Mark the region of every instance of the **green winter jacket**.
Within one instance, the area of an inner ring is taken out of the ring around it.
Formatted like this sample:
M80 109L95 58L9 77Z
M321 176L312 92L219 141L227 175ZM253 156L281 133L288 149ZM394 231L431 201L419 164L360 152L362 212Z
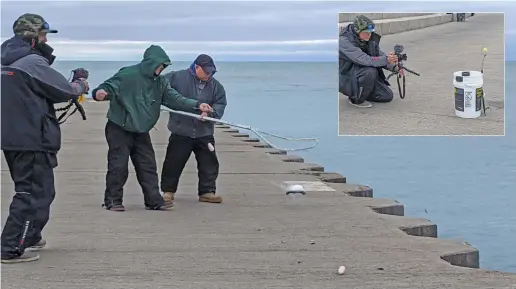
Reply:
M141 133L149 132L156 124L160 115L160 106L163 105L172 109L194 113L198 111L199 101L184 97L171 87L168 81L162 76L154 76L155 71L161 64L170 65L171 62L165 51L159 46L152 45L145 51L143 60L138 64L122 68L113 76L104 82L92 91L94 97L98 89L104 89L108 94L106 97L110 102L107 118L112 122L122 127L127 131Z

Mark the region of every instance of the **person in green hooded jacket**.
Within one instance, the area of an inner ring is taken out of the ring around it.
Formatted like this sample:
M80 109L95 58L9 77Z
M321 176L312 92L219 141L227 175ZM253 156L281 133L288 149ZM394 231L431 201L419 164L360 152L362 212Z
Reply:
M142 61L138 64L121 68L115 75L105 81L92 91L93 98L97 101L110 101L105 132L108 145L108 169L106 177L106 187L103 206L108 210L115 211L124 211L123 200L123 189L128 177L128 163L130 158L135 168L137 179L143 191L145 207L150 210L159 210L172 207L173 203L165 202L160 193L155 155L149 132L156 124L159 118L162 105L177 110L195 113L211 112L212 108L208 104L200 103L196 100L184 97L171 87L168 81L160 74L171 62L165 51L160 46L152 45L145 52Z

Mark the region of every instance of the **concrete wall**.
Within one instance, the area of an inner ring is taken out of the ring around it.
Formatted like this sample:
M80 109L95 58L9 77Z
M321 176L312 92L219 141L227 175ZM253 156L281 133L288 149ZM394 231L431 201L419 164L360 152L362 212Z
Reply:
M373 20L375 20L376 28L376 32L381 35L385 35L420 29L441 24L448 23L454 20L454 13L444 13L377 13L375 14L362 14L369 17ZM338 18L348 22L339 22L339 32L348 26L359 13L341 13ZM466 17L472 17L469 12Z
M352 22L355 18L356 16L360 15L364 15L372 20L375 20L390 19L407 17L416 16L420 16L434 14L432 13L339 13L339 23Z

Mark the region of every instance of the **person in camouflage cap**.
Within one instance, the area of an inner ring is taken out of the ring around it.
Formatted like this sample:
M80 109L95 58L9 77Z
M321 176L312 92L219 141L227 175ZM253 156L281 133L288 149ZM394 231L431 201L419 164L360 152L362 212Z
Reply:
M1 263L16 263L34 261L40 258L37 252L30 252L42 248L47 244L40 234L50 218L50 208L55 196L54 169L57 165L57 154L61 147L61 133L54 106L58 103L66 103L77 98L88 91L88 84L83 78L70 83L62 74L50 67L54 59L53 50L47 43L46 33L57 33L41 16L34 14L25 14L16 19L13 25L14 36L2 43L1 48L1 145L14 185L14 194L1 236Z
M45 33L58 33L58 30L50 29L50 25L46 22L42 16L35 14L27 13L22 15L14 22L13 27L13 31L15 35L23 36L28 37L35 38Z
M381 36L375 32L375 24L371 19L364 15L358 15L347 27L342 30L339 36L339 92L347 96L350 104L357 107L365 108L373 106L370 102L390 102L393 98L393 91L387 86L391 85L387 82L383 69L392 71L396 69L397 56L392 52L387 55L381 51L379 45Z
M359 39L362 41L369 41L372 32L375 32L375 25L373 21L367 17L363 15L359 15L354 19L353 24L357 33L359 34Z

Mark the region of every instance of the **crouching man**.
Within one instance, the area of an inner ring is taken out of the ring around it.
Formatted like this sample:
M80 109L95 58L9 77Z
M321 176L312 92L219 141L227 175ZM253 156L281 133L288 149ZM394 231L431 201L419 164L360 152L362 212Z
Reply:
M171 87L166 79L160 75L163 69L172 63L165 51L159 46L151 45L145 52L141 63L131 66L121 68L116 74L94 89L92 93L96 101L110 100L110 106L107 115L108 120L105 129L105 134L109 148L108 153L108 169L106 177L106 187L103 204L107 210L116 211L125 211L123 204L123 189L128 177L128 162L130 157L135 168L137 179L143 191L145 208L149 210L160 210L169 208L173 206L173 202L165 202L160 194L155 155L149 132L158 121L162 104L172 109L190 112L200 111L207 114L213 109L207 104L184 97Z
M390 102L393 98L393 93L383 71L385 69L392 71L396 71L397 56L392 52L387 55L381 51L379 45L381 36L374 32L375 28L375 23L365 16L359 15L348 27L341 32L339 39L339 92L347 96L351 105L362 108L368 108L373 106L370 102Z

